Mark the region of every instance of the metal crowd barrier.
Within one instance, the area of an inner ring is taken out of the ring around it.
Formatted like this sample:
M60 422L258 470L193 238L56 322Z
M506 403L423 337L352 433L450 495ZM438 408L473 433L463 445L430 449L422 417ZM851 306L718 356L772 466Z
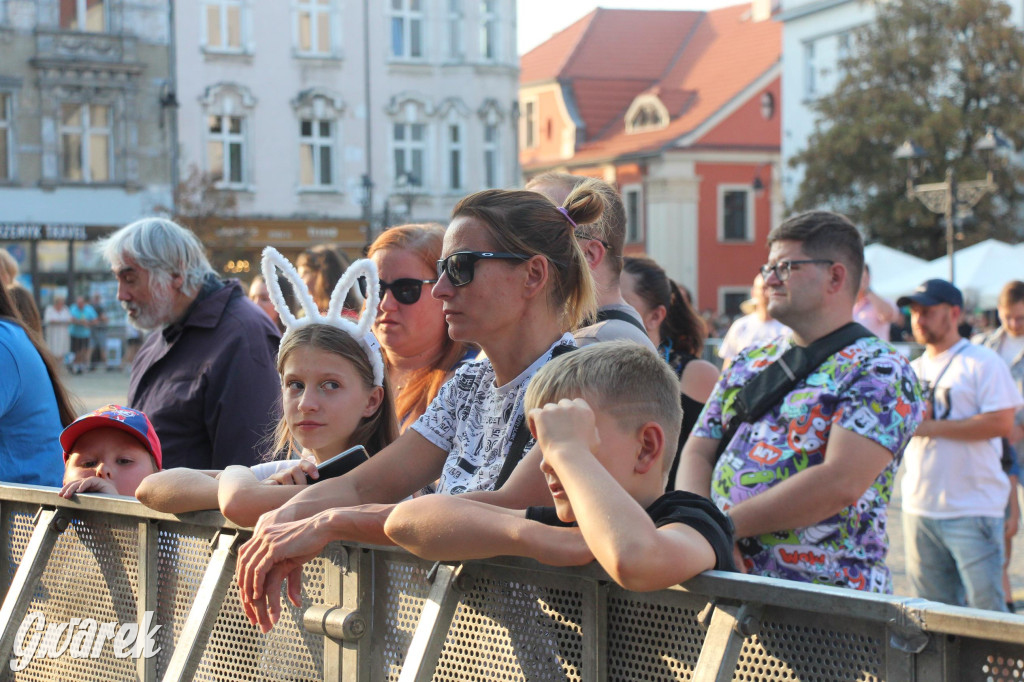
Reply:
M561 570L516 558L435 566L398 550L336 543L303 569L303 609L286 606L280 623L264 636L243 617L232 577L237 547L248 535L213 511L177 516L153 512L131 500L89 495L68 502L44 488L0 486L0 519L3 541L0 582L6 596L0 609L0 678L19 680L395 680L695 680L1007 681L1024 679L1024 617L747 576L709 572L680 587L652 593L624 592L595 565ZM64 631L44 634L37 650L52 653L87 627L84 623L138 623L142 632L157 626L154 657L121 657L109 642L97 644L84 635L59 656L26 656L26 638L40 622L40 613L47 626L69 624ZM9 661L26 665L14 672Z

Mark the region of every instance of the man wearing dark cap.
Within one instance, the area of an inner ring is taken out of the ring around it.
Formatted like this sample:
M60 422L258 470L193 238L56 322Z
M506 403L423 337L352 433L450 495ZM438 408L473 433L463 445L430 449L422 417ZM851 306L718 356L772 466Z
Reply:
M1002 438L1010 436L1015 409L1024 403L1004 362L997 353L963 339L958 332L964 297L952 283L934 278L923 283L912 295L899 298L898 306L910 306L913 337L926 347L925 353L912 364L928 400L925 417L905 451L906 472L902 482L903 514L907 574L916 597L998 611L1006 610L1001 578L1003 558L1003 517L1010 486L1000 464Z

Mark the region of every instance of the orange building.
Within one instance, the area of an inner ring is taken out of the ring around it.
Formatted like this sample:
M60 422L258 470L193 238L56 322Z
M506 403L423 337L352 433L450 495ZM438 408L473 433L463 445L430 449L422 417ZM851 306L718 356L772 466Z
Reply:
M781 73L781 26L771 18L771 0L750 3L707 12L597 9L521 57L519 146L521 167L528 178L549 170L600 177L618 187L626 207L628 225L626 254L650 254L694 294L697 308L734 313L748 294L750 283L766 256L765 238L782 213L779 188Z

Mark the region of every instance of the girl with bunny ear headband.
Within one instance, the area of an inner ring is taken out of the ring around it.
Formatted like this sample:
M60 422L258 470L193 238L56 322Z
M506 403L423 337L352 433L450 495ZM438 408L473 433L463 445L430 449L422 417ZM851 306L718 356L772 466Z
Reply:
M154 509L174 513L217 508L230 520L242 526L252 526L261 514L279 507L305 488L308 474L315 479L315 466L356 445L363 445L372 456L396 439L398 431L392 395L377 342L369 331L374 308L364 311L357 323L342 317L341 310L346 291L361 276L378 283L376 267L369 260L354 264L337 286L326 314L321 314L294 268L276 251L268 248L262 265L271 298L287 326L278 351L277 369L280 374L282 417L277 425L270 456L277 458L251 467L234 466L222 471L199 471L179 468L147 476L137 491L140 501ZM285 304L274 268L278 267L290 279L306 314L297 319ZM377 291L370 291L371 305L376 305Z

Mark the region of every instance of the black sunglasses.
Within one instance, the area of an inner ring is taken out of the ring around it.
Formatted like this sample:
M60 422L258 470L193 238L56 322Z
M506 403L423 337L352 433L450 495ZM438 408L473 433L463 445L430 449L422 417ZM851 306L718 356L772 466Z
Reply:
M381 299L389 289L395 300L402 304L409 305L415 304L421 297L423 285L436 283L437 279L422 280L413 278L400 278L390 282L379 280L380 293ZM367 298L366 281L362 276L358 281L360 291L364 298Z
M458 287L465 286L473 280L475 263L480 260L492 259L515 260L525 261L530 258L525 255L500 252L480 252L465 251L453 253L443 259L437 261L438 280L445 273L453 286Z

